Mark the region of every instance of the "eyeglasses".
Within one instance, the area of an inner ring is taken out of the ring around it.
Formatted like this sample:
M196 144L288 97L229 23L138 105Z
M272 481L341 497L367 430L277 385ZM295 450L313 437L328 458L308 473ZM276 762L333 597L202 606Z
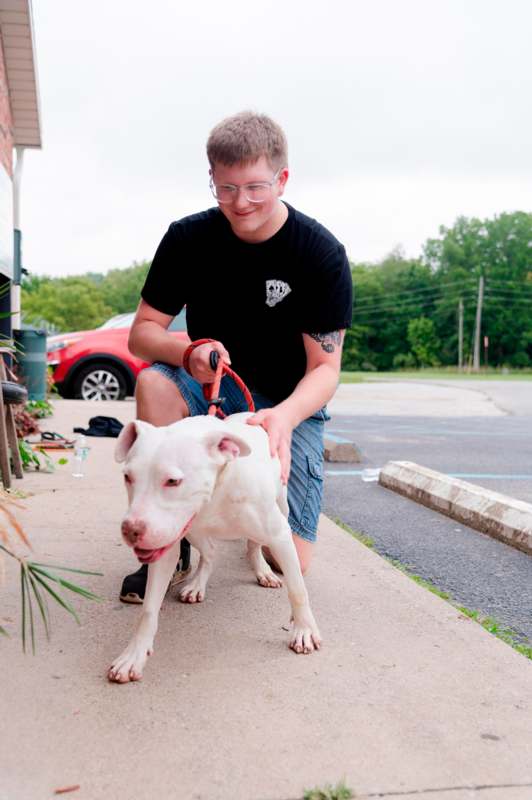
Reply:
M249 203L261 203L266 201L269 197L273 186L283 169L281 167L270 182L263 181L246 184L240 186L229 184L215 184L211 176L209 185L213 195L219 203L230 203L234 201L238 195L238 191L242 190L244 196Z

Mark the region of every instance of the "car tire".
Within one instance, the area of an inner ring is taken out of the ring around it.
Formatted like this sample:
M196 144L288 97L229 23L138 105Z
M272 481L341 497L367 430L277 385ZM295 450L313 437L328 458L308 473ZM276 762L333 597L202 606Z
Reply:
M1 386L4 403L16 405L17 404L25 404L28 399L28 393L26 388L15 382L11 381L2 381Z
M121 368L109 362L92 362L82 367L76 374L72 382L72 391L74 398L86 400L123 400L127 393L127 380Z

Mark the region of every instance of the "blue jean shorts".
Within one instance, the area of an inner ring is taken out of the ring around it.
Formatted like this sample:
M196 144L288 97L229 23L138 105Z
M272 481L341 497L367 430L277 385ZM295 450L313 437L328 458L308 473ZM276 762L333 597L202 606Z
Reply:
M325 406L300 424L293 430L291 448L291 469L288 484L289 523L293 532L308 542L316 542L318 522L321 507L323 488L323 438L324 422L330 418ZM208 414L207 402L204 398L201 385L181 367L176 367L156 361L149 369L155 370L166 377L176 385L188 407L191 416ZM226 415L248 411L247 403L241 391L231 378L225 376L221 381L220 396L224 398L223 410ZM251 393L257 410L274 406L274 402L259 393L252 391Z

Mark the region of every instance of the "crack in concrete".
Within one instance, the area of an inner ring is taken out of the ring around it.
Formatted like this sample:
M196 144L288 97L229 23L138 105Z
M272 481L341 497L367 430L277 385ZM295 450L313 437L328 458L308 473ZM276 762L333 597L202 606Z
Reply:
M503 788L523 788L532 787L532 783L513 784L466 785L443 787L433 787L424 789L397 791L371 793L357 796L355 793L354 797L358 800L363 800L367 798L404 797L440 792L447 792L464 790L475 791L480 791Z
M532 787L532 781L525 783L499 784L473 785L464 785L445 787L435 787L419 789L392 791L376 792L361 794L353 793L353 800L366 800L370 798L403 797L411 797L416 795L420 796L426 794L440 792L447 792L464 790L475 791L480 791L503 788L527 788ZM285 798L282 800L305 800L301 797L295 798Z

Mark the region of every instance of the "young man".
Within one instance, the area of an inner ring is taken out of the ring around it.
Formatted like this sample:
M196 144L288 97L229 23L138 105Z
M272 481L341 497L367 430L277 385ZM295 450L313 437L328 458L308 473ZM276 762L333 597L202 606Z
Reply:
M136 391L137 417L160 427L190 415L208 413L201 386L214 380L209 358L215 349L251 389L257 411L248 424L260 425L268 432L271 454L280 458L283 482L288 483L289 519L303 574L310 564L316 534L322 491L323 425L327 417L325 406L334 394L338 383L344 329L352 323L352 279L344 247L323 226L281 201L289 175L286 140L282 129L266 115L244 112L224 120L211 131L207 144L211 189L218 206L172 223L157 249L129 337L130 352L154 364L139 374ZM196 347L190 358L188 374L182 366L185 345L166 332L171 320L185 305L190 339L210 338L216 341ZM146 566L124 580L120 599L142 603L147 575ZM220 393L226 414L247 410L243 397L228 378L223 379Z

